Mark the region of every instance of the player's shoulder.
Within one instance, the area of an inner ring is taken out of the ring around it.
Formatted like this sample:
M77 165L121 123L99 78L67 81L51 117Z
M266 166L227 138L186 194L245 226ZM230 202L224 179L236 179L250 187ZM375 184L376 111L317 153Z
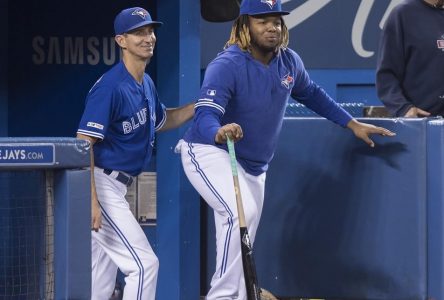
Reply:
M98 79L90 90L90 93L94 91L99 89L101 90L105 89L111 92L121 89L125 84L125 82L129 80L128 73L125 68L122 62L119 62L106 72Z
M125 67L124 63L121 61L115 65L103 75L103 79L104 84L109 84L113 86L118 86L120 82L124 82L130 79L129 74Z
M292 49L287 47L279 49L280 50L278 54L282 60L286 64L290 64L295 66L296 67L303 64L302 61L302 60L298 53Z
M210 64L224 65L228 67L234 68L243 67L246 63L247 58L247 54L246 51L241 50L237 45L232 45L222 51L216 57Z
M395 6L393 9L394 12L397 12L405 10L417 9L419 7L424 7L424 3L420 3L424 0L404 0Z
M388 16L388 21L393 20L405 18L408 18L417 16L418 11L422 9L424 6L424 4L419 2L423 0L404 0L404 1L395 6L390 13L389 18ZM408 21L412 21L411 19Z
M279 49L279 54L284 56L299 57L299 56L296 51L292 49L287 47L284 47Z
M146 84L150 86L151 88L155 88L155 86L154 82L150 76L148 75L150 74L144 73L144 79L143 79L145 83Z
M145 94L149 95L149 97L154 97L156 100L157 98L157 90L153 80L152 79L147 73L144 73L143 81L144 89Z

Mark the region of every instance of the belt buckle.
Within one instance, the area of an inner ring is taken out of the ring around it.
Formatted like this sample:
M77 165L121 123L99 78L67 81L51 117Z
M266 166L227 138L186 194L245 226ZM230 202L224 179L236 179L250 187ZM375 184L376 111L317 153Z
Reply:
M117 170L117 175L115 178L115 179L123 184L124 184L128 187L129 186L133 183L133 177L125 174L125 173L118 171ZM110 174L114 171L109 169L104 169L104 173L108 175L112 175Z
M130 186L132 184L133 180L133 178L132 177L127 175L122 172L118 172L116 179L117 180L126 185L126 186Z

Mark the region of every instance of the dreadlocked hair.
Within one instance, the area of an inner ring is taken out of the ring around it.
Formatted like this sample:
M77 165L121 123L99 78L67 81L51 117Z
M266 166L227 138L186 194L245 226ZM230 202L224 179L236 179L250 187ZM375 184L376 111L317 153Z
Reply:
M250 50L251 44L251 39L249 29L249 22L248 15L240 15L233 24L229 40L225 43L224 49L225 49L232 45L237 45L241 50L246 51ZM279 45L278 45L276 50L280 48L287 48L289 41L289 34L287 26L286 26L282 17L280 17L282 26L281 36L281 40Z

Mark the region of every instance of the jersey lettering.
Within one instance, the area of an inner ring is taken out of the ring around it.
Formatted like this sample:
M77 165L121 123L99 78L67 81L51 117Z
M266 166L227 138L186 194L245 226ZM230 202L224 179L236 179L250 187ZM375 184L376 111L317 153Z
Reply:
M144 107L141 111L137 112L137 116L140 124L142 125L146 123L147 117L147 112L146 114L147 109L145 108Z
M150 115L151 120L153 123L154 125L156 122L156 115L154 111L155 110L153 110Z
M131 132L132 131L132 127L130 122L125 121L123 122L122 123L124 134L127 134Z
M147 120L147 108L142 109L136 113L136 117L131 117L129 121L124 121L122 122L122 126L124 134L128 134L132 132L132 131L145 124Z
M135 122L134 117L131 117L131 122L133 130L139 127L140 125L140 124Z

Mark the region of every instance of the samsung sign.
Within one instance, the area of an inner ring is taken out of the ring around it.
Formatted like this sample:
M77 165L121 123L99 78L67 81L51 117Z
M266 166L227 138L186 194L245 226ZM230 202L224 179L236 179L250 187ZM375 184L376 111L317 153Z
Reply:
M290 31L290 47L297 51L302 57L307 67L312 68L374 68L376 61L379 35L392 8L404 0L282 0L284 10L290 11L289 15L284 17L285 22ZM217 53L221 51L228 37L232 23L215 24L202 21L201 35L202 41L202 67L206 66ZM214 37L218 37L216 42Z
M36 65L50 64L81 65L86 64L91 65L104 64L110 66L120 61L121 55L120 51L115 41L114 37L77 37L67 36L63 37L51 36L46 37L41 35L37 35L32 38L32 62Z

